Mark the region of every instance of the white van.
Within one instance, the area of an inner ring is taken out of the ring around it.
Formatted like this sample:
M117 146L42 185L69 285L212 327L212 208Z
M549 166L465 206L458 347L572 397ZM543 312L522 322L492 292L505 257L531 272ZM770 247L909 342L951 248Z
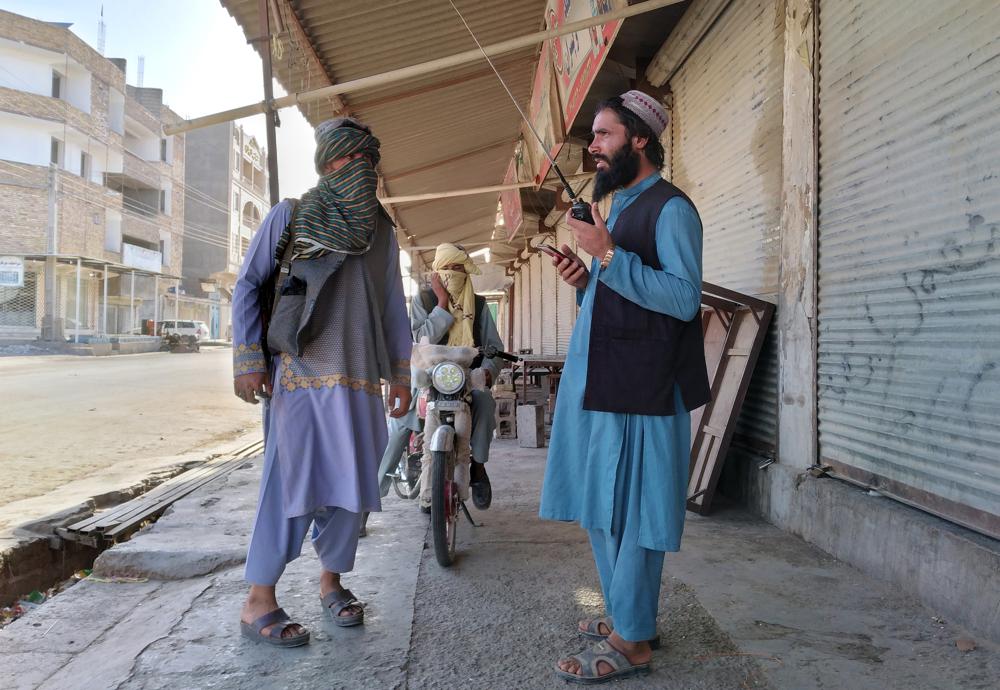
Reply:
M209 337L210 332L206 324L200 321L184 320L171 320L158 322L157 334L163 336L174 334L185 336L189 335L194 336L199 342Z

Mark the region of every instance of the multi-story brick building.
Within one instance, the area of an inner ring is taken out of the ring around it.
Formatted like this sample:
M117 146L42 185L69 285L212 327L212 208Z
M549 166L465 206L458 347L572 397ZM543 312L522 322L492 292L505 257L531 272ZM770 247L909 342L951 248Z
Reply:
M233 123L224 123L187 133L186 137L188 152L185 164L185 231L183 247L183 294L181 298L181 318L201 319L209 324L213 337L225 336L231 321L230 297L240 266L249 246L250 240L270 206L267 200L267 155L255 138Z
M126 332L138 328L142 320L155 318L167 305L181 273L184 220L184 137L162 135L163 124L179 119L162 101L162 90L125 85L125 61L103 57L63 26L0 11L0 253L8 269L0 283L0 337L79 336Z

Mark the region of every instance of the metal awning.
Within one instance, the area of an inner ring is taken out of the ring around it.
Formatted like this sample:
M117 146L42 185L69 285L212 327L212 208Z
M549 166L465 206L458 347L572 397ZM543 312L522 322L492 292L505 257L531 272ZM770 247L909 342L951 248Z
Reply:
M299 105L311 125L346 112L368 123L383 143L380 170L384 186L379 196L399 196L494 185L502 180L520 133L520 117L486 63L476 63L444 70L407 82L353 92L346 96ZM298 92L369 76L476 48L474 42L447 0L398 0L383 2L308 0L269 0L273 32L280 34L273 53L273 75L288 93ZM428 245L441 241L489 242L493 232L497 194L479 194L403 204L390 208L399 225L401 246ZM539 31L544 25L545 0L510 0L501 4L464 0L456 3L484 45ZM496 58L496 65L521 103L527 102L539 47L535 45ZM258 0L220 0L250 39L259 34Z
M160 272L152 271L92 257L64 254L29 254L5 253L4 256L11 256L34 261L44 261L49 258L55 258L57 262L76 265L79 260L80 265L89 269L103 271L106 267L109 272L121 274L133 273L138 276L145 276L171 280L180 280L181 276Z

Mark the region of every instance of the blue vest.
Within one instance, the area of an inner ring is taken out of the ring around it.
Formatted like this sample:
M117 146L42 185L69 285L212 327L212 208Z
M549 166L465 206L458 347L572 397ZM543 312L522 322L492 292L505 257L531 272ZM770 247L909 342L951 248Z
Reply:
M685 408L690 411L710 402L711 396L704 353L703 331L700 314L689 322L646 309L620 295L600 280L596 287L591 327L587 377L583 406L587 410L609 412L666 416L675 414L673 387L679 384ZM637 255L645 266L661 271L656 245L656 226L661 210L670 199L678 196L690 202L684 193L663 179L642 193L621 213L615 223L614 238L616 247Z

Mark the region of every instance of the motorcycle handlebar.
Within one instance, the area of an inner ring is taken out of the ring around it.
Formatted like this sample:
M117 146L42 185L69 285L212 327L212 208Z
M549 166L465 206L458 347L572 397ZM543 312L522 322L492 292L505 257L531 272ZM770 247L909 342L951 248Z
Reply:
M493 346L479 347L480 352L487 358L492 358L497 357L512 362L517 362L521 360L521 358L515 355L499 350Z

